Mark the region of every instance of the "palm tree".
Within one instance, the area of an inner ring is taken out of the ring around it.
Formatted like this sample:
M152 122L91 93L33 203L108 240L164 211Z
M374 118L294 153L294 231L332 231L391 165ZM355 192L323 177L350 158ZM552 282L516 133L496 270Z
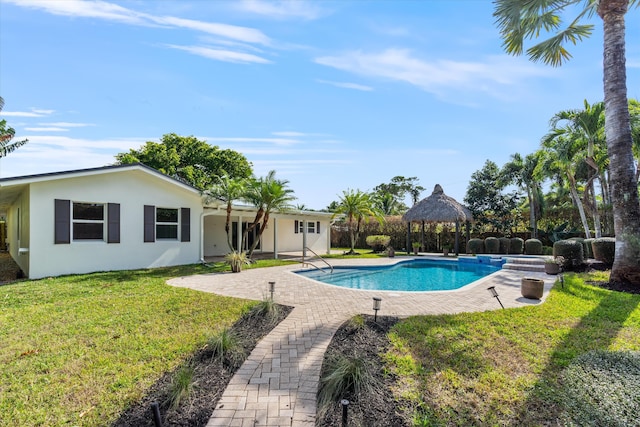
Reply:
M16 149L28 142L27 139L10 143L11 139L15 136L15 130L11 127L6 127L6 120L0 120L0 158L5 157ZM4 99L0 96L0 113L4 106Z
M224 175L215 177L214 179L214 183L206 194L207 203L215 199L226 203L226 215L225 230L227 237L227 241L230 251L234 251L233 245L231 239L230 227L232 207L232 202L241 198L245 194L247 181L244 178L234 179L225 173Z
M604 104L600 102L590 105L585 99L584 104L584 110L565 110L555 114L550 121L551 126L555 132L569 134L569 138L573 139L580 144L580 156L592 170L586 185L585 197L585 204L589 209L593 217L596 238L601 237L601 225L595 190L594 180L599 179L602 195L602 200L606 205L608 201L608 184L604 172L606 165L606 156L601 155L606 149L604 134ZM563 127L557 127L562 123L567 125Z
M640 202L635 174L629 109L626 85L625 34L625 16L630 5L638 5L638 0L568 0L560 1L538 0L494 0L495 8L494 12L505 49L509 54L522 55L525 40L536 38L542 33L555 32L553 36L527 49L528 56L534 61L540 61L557 67L571 57L564 45L569 42L574 44L591 35L593 26L579 23L586 18L590 18L597 13L603 22L604 48L603 70L605 115L605 133L610 164L611 197L616 238L615 258L610 277L612 282L627 282L640 287ZM562 18L566 12L572 12L575 5L583 5L576 18L564 29Z
M561 130L555 129L545 136L542 141L543 148L542 153L541 171L548 176L560 176L562 180L568 182L571 197L575 205L578 209L583 226L586 239L591 237L589 226L581 199L578 192L578 184L577 175L581 160L577 154L578 150L578 146L568 133Z
M511 156L511 161L504 165L502 169L502 173L509 182L514 184L526 191L530 213L530 218L531 238L537 238L537 220L542 216L543 202L543 196L539 178L536 172L541 153L537 152L528 155L523 159L519 153L516 153Z
M275 170L271 170L266 177L253 180L248 185L243 198L257 208L256 215L253 222L248 226L243 235L243 245L251 231L257 227L257 234L255 239L249 250L248 256L251 257L261 238L270 218L270 213L274 211L282 212L291 209L290 202L296 199L292 194L293 190L287 188L289 182L286 180L279 180L275 178Z
M371 195L360 190L353 190L349 189L344 191L338 202L339 204L332 217L334 217L340 214L345 215L350 234L350 251L346 254L355 254L355 246L359 236L362 222L368 222L371 217L376 218L381 224L384 220L384 216L376 207Z

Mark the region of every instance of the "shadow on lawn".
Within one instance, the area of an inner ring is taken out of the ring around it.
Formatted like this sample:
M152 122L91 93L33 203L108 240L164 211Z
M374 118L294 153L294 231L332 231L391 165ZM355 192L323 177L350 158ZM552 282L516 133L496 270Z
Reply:
M627 293L627 298L621 297L620 293L602 290L587 290L572 286L570 279L563 288L558 288L558 292L570 293L580 299L582 292L594 292L604 294L598 305L581 319L555 348L551 354L548 364L540 374L537 382L520 409L513 426L530 425L556 425L563 409L561 401L562 389L560 378L563 369L567 366L579 355L593 350L607 350L621 329L624 323L638 305L638 298Z

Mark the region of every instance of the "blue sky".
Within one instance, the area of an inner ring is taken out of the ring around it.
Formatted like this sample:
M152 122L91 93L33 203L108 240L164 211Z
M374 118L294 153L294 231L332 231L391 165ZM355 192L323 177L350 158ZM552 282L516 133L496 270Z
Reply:
M137 148L170 132L195 136L217 146L241 151L253 164L256 175L262 176L274 168L279 178L288 179L299 203L314 209L324 208L348 188L368 191L397 175L418 177L427 197L438 182L447 194L462 202L472 173L490 159L502 166L515 151L524 155L536 150L553 114L561 110L582 107L584 98L591 102L602 100L602 37L598 18L593 37L570 49L574 59L562 67L554 68L504 54L489 0L370 1L162 1L0 0L0 93L6 104L0 116L16 129L16 139L29 138L29 143L0 161L0 177L4 177L108 165L113 163L115 154ZM640 13L635 8L627 15L627 60L629 97L640 99Z

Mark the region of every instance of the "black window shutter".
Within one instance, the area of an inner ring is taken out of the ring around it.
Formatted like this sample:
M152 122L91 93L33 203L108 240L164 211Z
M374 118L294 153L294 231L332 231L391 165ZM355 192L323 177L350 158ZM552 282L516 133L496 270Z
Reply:
M190 208L181 208L181 242L190 242Z
M107 243L120 243L120 204L116 203L107 203Z
M155 206L151 205L144 205L144 242L155 242Z
M299 222L300 221L296 220L294 222L294 233L297 234L298 234L299 230Z
M70 233L71 223L70 208L71 204L70 200L55 199L54 220L54 244L70 244Z
M320 234L320 221L317 221L316 228L316 233L319 234Z

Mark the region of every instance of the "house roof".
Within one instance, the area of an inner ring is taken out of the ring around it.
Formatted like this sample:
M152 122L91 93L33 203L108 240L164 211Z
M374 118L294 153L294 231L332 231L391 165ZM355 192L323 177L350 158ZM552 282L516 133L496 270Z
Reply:
M5 215L8 208L15 200L22 191L29 185L34 183L73 178L97 175L125 171L136 170L144 172L166 181L168 183L179 186L189 191L200 194L199 190L183 182L162 173L153 168L140 163L115 165L93 168L73 170L21 176L4 178L0 178L0 215Z

